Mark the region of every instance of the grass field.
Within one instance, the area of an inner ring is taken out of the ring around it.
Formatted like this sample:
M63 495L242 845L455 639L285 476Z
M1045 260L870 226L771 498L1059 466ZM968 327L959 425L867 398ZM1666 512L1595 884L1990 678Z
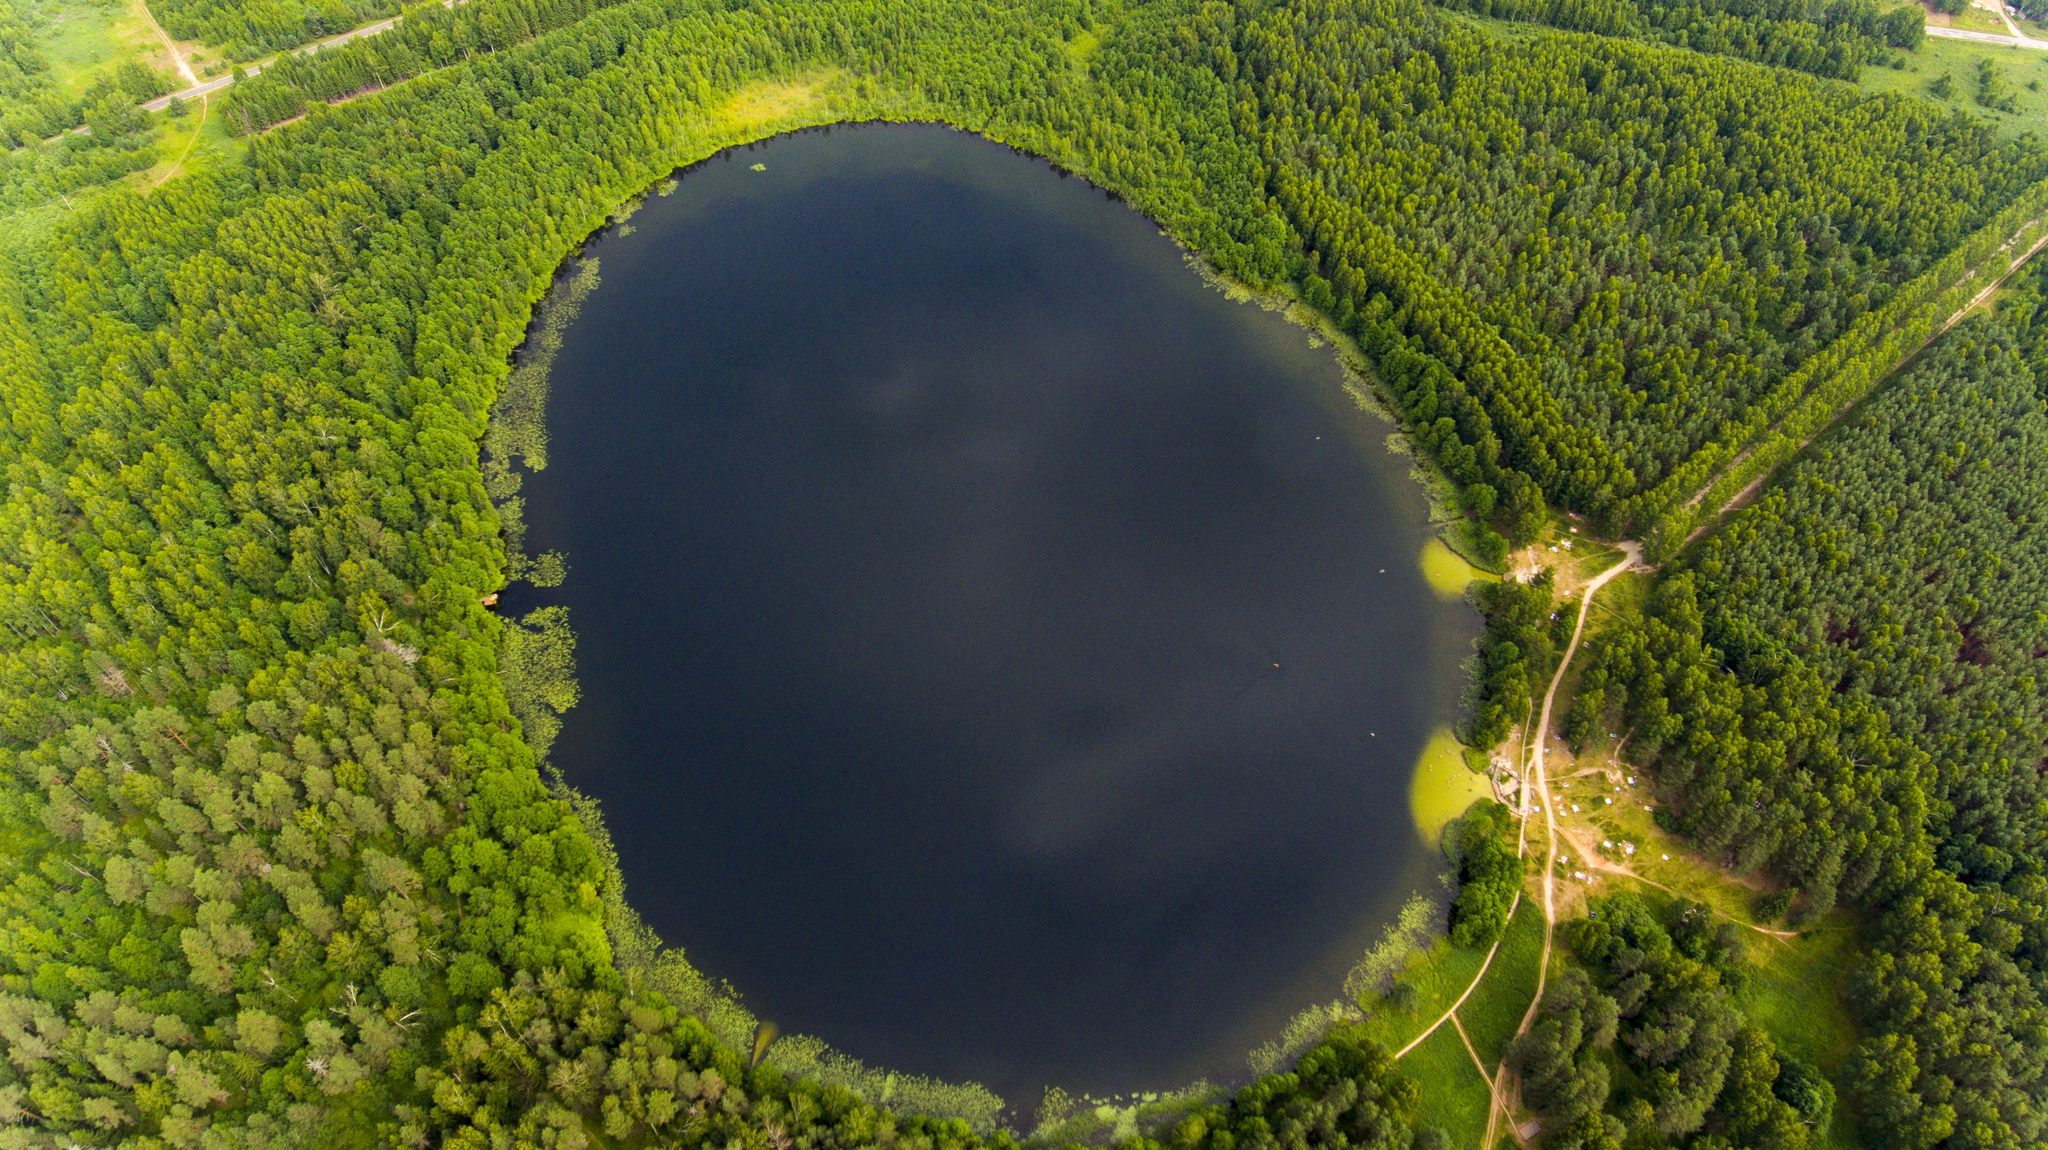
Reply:
M1928 11L1927 22L1929 27L1946 27L2004 35L2010 33L1995 11L1971 4L1960 13L1951 15Z
M1402 1011L1384 1002L1366 1004L1370 1017L1365 1025L1370 1035L1392 1050L1399 1051L1432 1023L1464 992L1485 959L1485 950L1451 946L1447 939L1438 939L1430 949L1417 956L1399 977L1400 981L1415 987L1418 993L1414 1010Z
M1798 940L1754 946L1750 953L1757 966L1743 996L1745 1009L1788 1052L1820 1068L1840 1085L1841 1070L1860 1037L1848 1007L1848 976L1860 960L1859 923L1846 911L1837 911L1803 932ZM1839 1109L1826 1145L1837 1150L1854 1150L1862 1145L1853 1121Z
M246 141L231 134L223 118L217 114L217 101L204 106L196 100L182 119L167 120L159 146L160 160L156 166L138 175L137 182L142 189L153 188L167 179L240 158L247 146Z
M1421 1123L1445 1128L1456 1146L1477 1148L1483 1139L1488 1108L1488 1088L1454 1027L1447 1023L1402 1058L1399 1069L1418 1082L1422 1091ZM1366 1026L1371 1034L1390 1050L1398 1051L1438 1017L1468 987L1486 955L1483 951L1453 947L1443 940L1413 963L1400 979L1420 991L1415 1009L1403 1012L1383 1003L1375 1004ZM1534 916L1540 926L1540 913Z
M52 76L61 94L70 99L82 94L96 76L132 58L150 68L177 76L172 60L150 24L140 0L114 0L105 4L94 0L68 0L57 4L36 46L50 63Z
M1455 1030L1447 1023L1407 1056L1400 1064L1402 1071L1423 1086L1419 1120L1420 1125L1441 1127L1450 1135L1453 1147L1478 1148L1483 1139L1487 1122L1488 1087Z
M1904 55L1905 69L1866 67L1855 87L1867 93L1894 93L1918 97L1983 118L1995 125L2002 135L2011 136L2048 127L2048 51L1928 36L1919 48ZM2013 113L2001 112L1976 104L1978 61L1989 60L2001 70L2016 106ZM1930 91L1930 86L1945 73L1951 78L1953 90L1947 99L1937 99ZM1991 25L1980 30L2007 33L1994 14L1973 8L1969 10ZM2039 87L2030 89L2028 83L2038 83Z
M1535 994L1543 934L1543 924L1540 902L1525 896L1503 935L1501 946L1486 977L1458 1013L1477 1052L1491 1070L1499 1065Z
M48 202L0 216L0 242L23 244L40 240L65 219L103 197L127 191L148 194L166 180L238 160L248 143L230 134L220 117L194 103L188 115L180 120L167 120L159 132L157 162L151 167L105 185L84 188Z
M1513 1035L1533 995L1544 928L1540 905L1526 897L1511 918L1500 948L1484 978L1457 1014L1489 1075L1497 1068L1506 1043ZM1455 1027L1447 1021L1401 1059L1401 1071L1417 1080L1422 1090L1422 1123L1444 1128L1458 1147L1478 1147L1485 1133L1489 1088ZM1471 984L1485 958L1486 950L1455 947L1440 939L1433 948L1417 956L1399 979L1418 991L1414 1009L1400 1010L1384 1001L1369 1004L1368 1032L1391 1050L1401 1050L1441 1015Z

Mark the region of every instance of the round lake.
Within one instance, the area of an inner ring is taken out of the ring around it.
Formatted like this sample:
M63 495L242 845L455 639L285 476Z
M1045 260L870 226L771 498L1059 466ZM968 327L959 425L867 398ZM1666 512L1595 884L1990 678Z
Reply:
M1344 975L1412 893L1437 893L1441 862L1410 820L1409 778L1430 732L1453 719L1475 618L1432 594L1417 561L1428 537L1425 497L1383 442L1392 429L1357 409L1332 352L1277 315L1223 297L1147 219L1047 165L973 136L929 126L878 126L789 136L704 164L589 248L603 279L561 341L548 405L549 465L524 483L528 551L566 553L567 583L507 595L508 612L567 605L583 692L551 755L573 785L600 800L636 910L759 1015L879 1066L987 1085L1024 1108L1048 1085L1099 1093L1243 1079L1247 1054L1304 1006L1336 998Z

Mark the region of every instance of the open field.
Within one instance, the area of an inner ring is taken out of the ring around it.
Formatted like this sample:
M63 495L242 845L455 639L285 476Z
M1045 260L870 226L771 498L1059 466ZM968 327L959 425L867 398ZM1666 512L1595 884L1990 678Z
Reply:
M36 45L51 65L51 74L60 95L72 99L82 94L95 78L132 59L151 69L177 77L173 61L152 26L140 0L115 0L107 4L92 0L74 0L56 6Z
M1854 87L1868 94L1893 93L1912 96L1975 115L1995 125L2002 135L2011 136L2048 127L2048 51L1930 36L1915 51L1902 54L1905 68L1866 67ZM1978 64L1986 59L2003 71L2008 92L2014 97L2015 111L2008 114L1976 103ZM1952 91L1946 99L1934 96L1929 87L1945 74L1951 78ZM1993 26L1981 30L2006 34L1994 15L1972 8Z

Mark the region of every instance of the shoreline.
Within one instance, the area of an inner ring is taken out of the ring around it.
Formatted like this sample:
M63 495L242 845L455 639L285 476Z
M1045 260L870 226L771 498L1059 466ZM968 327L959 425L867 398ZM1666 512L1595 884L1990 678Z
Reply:
M537 466L528 466L523 447L545 441L547 335L560 315L557 299L574 290L592 262L586 254L595 241L630 229L630 220L649 194L666 195L687 174L736 152L804 132L882 124L926 124L977 136L1065 176L1075 177L1141 216L1179 249L1190 270L1234 301L1254 303L1308 332L1313 347L1330 343L1347 394L1362 413L1390 424L1383 449L1410 458L1409 478L1422 487L1428 510L1428 542L1415 558L1439 599L1463 598L1465 583L1449 589L1458 569L1469 575L1479 570L1454 554L1444 537L1447 525L1463 518L1446 510L1456 499L1455 487L1415 450L1361 349L1328 319L1290 293L1291 284L1264 291L1230 278L1134 201L1058 160L986 130L896 108L837 109L831 87L847 78L841 73L763 82L726 95L722 108L760 100L760 93L801 92L804 104L736 132L713 132L715 142L623 198L564 255L533 305L521 340L513 349L481 444L485 476L501 476L491 495L508 522L506 582L529 581L533 559L513 550L521 543L517 493L522 468L545 468L544 445ZM875 1068L808 1035L790 1034L773 1038L757 1056L789 1074L841 1085L897 1111L960 1119L986 1134L1030 1116L1031 1137L1082 1137L1168 1116L1213 1099L1225 1087L1201 1080L1173 1090L1122 1093L1103 1098L1051 1090L1042 1104L1005 1100L977 1083L953 1083ZM543 759L543 770L559 796L570 802L598 846L607 875L605 928L619 970L668 995L738 1050L754 1049L765 1024L747 1009L733 984L711 978L689 963L684 947L664 943L631 906L600 804L573 788L554 765ZM1449 723L1441 724L1409 771L1412 790L1439 740L1449 738ZM1306 1010L1275 1042L1286 1042L1306 1015L1343 1009L1343 1002ZM530 418L513 428L500 422L510 399ZM1417 818L1417 833L1430 837Z

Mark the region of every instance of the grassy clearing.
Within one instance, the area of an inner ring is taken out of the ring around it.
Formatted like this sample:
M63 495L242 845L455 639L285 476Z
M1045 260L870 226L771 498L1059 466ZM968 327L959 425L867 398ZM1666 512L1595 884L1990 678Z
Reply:
M50 64L52 78L61 94L67 98L80 96L96 77L130 59L176 77L173 61L152 27L139 0L114 0L108 3L87 0L59 5L36 44Z
M159 160L156 165L131 179L141 189L152 189L172 178L238 160L248 146L246 139L234 137L210 100L205 102L194 101L183 118L167 119L158 146Z
M1587 640L1604 627L1641 618L1656 582L1654 575L1645 571L1630 571L1611 580L1594 599L1587 617Z
M1895 93L1925 99L1951 109L1966 112L1992 123L2001 135L2011 137L2026 131L2039 131L2048 120L2048 51L1928 36L1919 48L1903 55L1905 68L1866 67L1855 87L1868 94ZM2002 73L2015 102L2015 111L2008 114L1976 104L1978 61L1990 60ZM1977 30L2008 34L1994 14L1972 7L1969 12L1981 17L1989 26ZM1935 97L1929 89L1943 74L1951 77L1952 91L1946 99Z
M840 70L807 73L788 79L758 82L742 89L715 111L712 122L717 131L744 134L774 129L791 120L805 120L828 107L831 95L844 88L847 78Z
M1543 923L1540 902L1525 895L1504 932L1501 946L1484 980L1458 1013L1474 1046L1490 1070L1498 1066L1536 992L1538 964L1542 953Z
M1926 14L1928 27L1944 27L2002 35L2009 35L2009 31L1994 11L1974 4L1965 7L1961 13L1947 14L1928 10Z
M1837 911L1794 937L1779 924L1758 922L1754 904L1767 884L1753 877L1736 878L1687 850L1682 841L1656 827L1648 788L1628 786L1629 768L1606 757L1610 743L1574 760L1559 749L1561 775L1570 763L1571 777L1558 784L1562 832L1575 845L1561 848L1570 860L1559 867L1563 888L1579 902L1589 895L1633 888L1659 905L1679 896L1702 903L1746 929L1751 979L1740 995L1746 1012L1789 1052L1817 1066L1842 1086L1840 1073L1859 1036L1849 1007L1848 977L1859 959L1857 922L1848 912ZM1841 1150L1860 1148L1855 1117L1842 1107L1826 1144ZM1624 865L1635 877L1601 871L1603 865ZM1625 843L1636 846L1634 855L1625 854ZM1590 873L1591 883L1576 877Z
M1464 749L1448 727L1439 727L1432 735L1419 758L1411 783L1411 809L1418 832L1432 847L1440 842L1445 826L1458 817L1477 799L1493 797L1492 787L1483 774L1473 771L1465 760Z
M1541 951L1543 920L1540 905L1526 897L1511 918L1499 950L1485 976L1457 1014L1490 1075L1535 992L1536 970ZM1422 1123L1446 1128L1457 1146L1477 1147L1484 1135L1489 1101L1488 1087L1455 1027L1448 1020L1402 1059L1400 1068L1422 1087ZM1414 957L1399 980L1417 991L1412 1009L1399 1009L1384 998L1363 1003L1371 1014L1365 1024L1369 1033L1390 1050L1400 1050L1445 1012L1471 985L1487 955L1484 949L1457 948L1440 938L1431 949Z
M40 204L0 216L0 242L21 246L42 242L61 222L108 196L131 192L147 194L170 179L237 161L248 144L229 133L220 117L194 103L188 115L181 119L165 119L155 146L158 160L151 167L106 184L83 188Z
M1488 1088L1454 1027L1447 1023L1400 1062L1401 1070L1422 1085L1419 1124L1440 1127L1450 1135L1453 1147L1478 1147L1484 1138L1489 1100Z
M1757 967L1743 996L1746 1010L1786 1051L1821 1068L1841 1088L1843 1067L1860 1036L1849 1007L1849 976L1863 958L1859 945L1860 923L1846 911L1836 911L1789 942L1755 946L1750 950ZM1825 1145L1836 1150L1858 1150L1863 1145L1854 1116L1839 1105Z
M1085 70L1089 62L1099 49L1101 41L1100 34L1091 27L1074 36L1067 44L1068 54L1077 67Z
M1621 561L1625 555L1617 548L1578 536L1566 535L1558 540L1560 574L1569 576L1575 585L1583 586Z
M1369 1034L1392 1050L1400 1050L1438 1018L1470 984L1485 958L1485 950L1453 947L1447 939L1439 938L1431 948L1412 959L1398 980L1416 988L1418 993L1413 1010L1401 1010L1384 1001L1366 1004L1370 1014L1366 1026Z
M1835 911L1815 927L1789 939L1752 935L1747 950L1746 982L1736 994L1746 1015L1765 1029L1785 1052L1816 1066L1832 1079L1845 1099L1839 1103L1827 1139L1820 1145L1837 1150L1862 1150L1856 1117L1847 1107L1842 1071L1860 1036L1850 1010L1848 979L1859 958L1859 923L1846 911ZM1635 886L1648 903L1660 907L1672 901L1668 892L1620 880L1616 886ZM1741 902L1748 888L1724 879L1725 899L1701 899L1712 905Z
M1782 945L1758 946L1751 951L1759 967L1750 991L1751 1012L1790 1051L1832 1073L1840 1070L1859 1038L1857 1030L1845 1006L1849 996L1849 977L1862 960L1858 942L1862 924L1848 911L1836 911L1805 931L1797 939ZM1836 1009L1815 1009L1816 1002L1833 1005Z

